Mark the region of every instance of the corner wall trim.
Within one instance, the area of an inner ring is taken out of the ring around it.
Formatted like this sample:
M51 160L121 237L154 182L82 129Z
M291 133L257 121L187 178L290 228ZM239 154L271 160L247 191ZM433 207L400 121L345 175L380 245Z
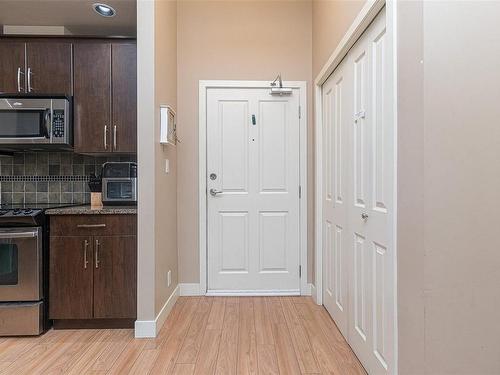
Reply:
M152 338L156 337L158 333L161 329L165 321L170 313L178 298L180 288L178 284L177 286L169 297L160 311L154 320L144 321L135 321L135 338Z
M180 289L180 296L196 296L203 295L203 293L201 293L200 284L198 283L181 283L180 285L179 283Z

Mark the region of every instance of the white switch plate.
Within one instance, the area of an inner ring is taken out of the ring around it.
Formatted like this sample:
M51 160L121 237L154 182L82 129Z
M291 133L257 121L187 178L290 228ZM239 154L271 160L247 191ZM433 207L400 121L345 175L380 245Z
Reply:
M169 159L165 159L165 173L167 173L168 174L170 169L169 166Z
M167 274L167 286L168 288L171 284L171 271L169 270Z

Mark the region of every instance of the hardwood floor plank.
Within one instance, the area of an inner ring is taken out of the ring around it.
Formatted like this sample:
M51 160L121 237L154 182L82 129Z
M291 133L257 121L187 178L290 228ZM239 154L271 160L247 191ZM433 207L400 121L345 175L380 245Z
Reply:
M160 352L151 371L151 374L167 374L173 371L179 352L181 349L191 323L193 317L200 301L200 298L189 298L185 303L171 330L170 330L159 348Z
M219 349L215 374L219 375L231 375L236 374L237 369L238 351L239 323L239 300L234 298L226 300L224 319Z
M213 297L212 309L211 307L209 318L208 316L207 330L222 330L223 324L225 304L225 301L223 297Z
M259 373L261 375L278 375L279 373L277 358L275 349L275 345L257 344L258 363Z
M217 330L207 329L204 335L202 345L203 350L200 351L198 358L196 362L194 374L203 375L211 375L215 373L218 352L220 341L221 334L221 330Z
M277 324L286 324L285 318L282 309L281 303L279 297L264 297L265 304L272 323Z
M337 343L333 346L331 346L320 326L313 315L314 308L311 308L308 304L300 307L302 324L303 324L305 328L319 366L322 373L347 374L366 374L363 369L360 373L361 369L349 365L349 361L344 358L340 353L342 351L334 349L340 344Z
M300 374L300 367L297 360L289 332L286 324L279 324L273 323L273 335L275 343L275 347L278 365L279 370L280 374Z
M202 344L203 337L209 316L212 307L213 299L209 297L203 297L201 300L191 322L190 326L177 359L175 363L195 364Z
M108 374L113 375L121 375L128 374L133 368L134 364L141 354L147 342L147 339L134 339L129 342L118 358L114 364L108 372Z
M133 330L127 329L120 330L114 330L112 335L108 336L106 341L102 342L102 349L97 357L90 363L90 368L84 373L88 375L104 375L109 371L125 348L129 342L134 339L134 335Z
M305 329L300 320L294 305L293 298L295 297L282 297L281 302L287 326L289 330L295 352L297 357L301 372L304 374L320 374L319 367L315 358Z
M264 345L274 345L274 341L272 331L271 323L271 319L267 309L265 301L263 297L256 297L253 299L255 319L256 337L257 344Z
M159 353L160 349L152 349L148 350L142 350L127 375L141 375L148 374L153 366L157 357Z
M256 343L256 337L254 319L254 315L253 302L251 297L241 297L240 302L239 337L238 344L238 351L237 372L239 375L258 374L258 361Z
M172 373L172 375L190 375L194 374L195 366L194 364L182 364L178 363L180 364L176 364Z
M45 356L41 361L42 365L37 365L33 367L32 372L34 374L40 373L46 375L65 374L75 358L93 341L94 337L98 334L98 330L83 330L69 337L66 343L60 346L57 351L54 352L52 356Z

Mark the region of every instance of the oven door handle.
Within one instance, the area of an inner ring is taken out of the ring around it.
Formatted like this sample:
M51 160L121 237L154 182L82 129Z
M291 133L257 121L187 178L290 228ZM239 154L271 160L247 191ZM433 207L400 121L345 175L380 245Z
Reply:
M4 232L0 232L0 239L4 239L23 238L34 238L38 236L38 233L36 232L16 232L12 233Z

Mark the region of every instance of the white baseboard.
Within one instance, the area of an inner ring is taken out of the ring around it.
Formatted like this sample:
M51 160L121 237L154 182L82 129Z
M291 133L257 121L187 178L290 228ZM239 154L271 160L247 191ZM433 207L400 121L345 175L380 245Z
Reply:
M297 296L301 295L300 290L208 290L206 294L208 296Z
M177 286L169 297L160 311L154 320L146 321L139 321L139 320L135 322L135 338L152 338L156 337L176 302L179 296L179 284Z
M180 296L197 296L202 295L201 291L200 290L200 284L198 283L181 283L180 285L179 283L180 289Z
M316 287L314 286L316 285L310 284L311 286L311 294L313 301L317 304L318 304L317 291Z
M302 287L301 291L301 295L306 296L310 296L311 294L311 290L312 284L308 283L303 287Z

